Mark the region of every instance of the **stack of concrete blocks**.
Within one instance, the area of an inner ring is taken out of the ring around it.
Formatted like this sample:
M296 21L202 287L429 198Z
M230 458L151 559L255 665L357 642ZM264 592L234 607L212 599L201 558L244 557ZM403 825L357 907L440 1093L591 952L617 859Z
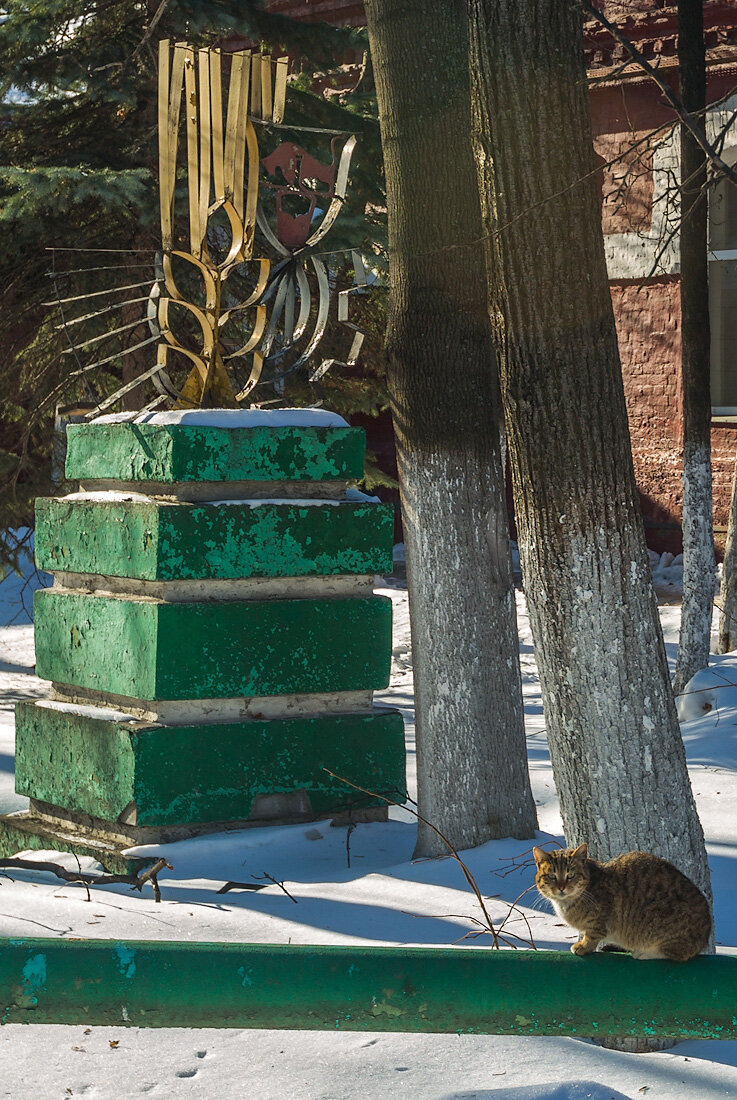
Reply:
M50 698L18 704L16 723L16 791L31 798L29 812L4 816L0 828L1 849L58 848L94 855L107 867L131 866L120 853L132 845L160 843L220 828L303 821L329 816L357 821L383 819L387 805L332 778L326 769L376 793L400 798L405 785L403 725L399 711L373 706L373 691L388 686L391 654L391 600L373 593L375 575L392 569L393 510L347 487L363 473L364 437L335 415L318 410L200 411L109 418L69 427L66 477L80 484L80 492L37 502L36 555L39 567L54 574L53 586L35 595L37 674L51 682Z

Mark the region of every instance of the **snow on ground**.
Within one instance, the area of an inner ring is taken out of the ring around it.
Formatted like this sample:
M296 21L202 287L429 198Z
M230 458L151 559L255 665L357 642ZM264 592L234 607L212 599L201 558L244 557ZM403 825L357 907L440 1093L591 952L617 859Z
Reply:
M348 1100L378 1093L400 1100L597 1100L737 1097L737 1042L689 1042L655 1055L633 1055L603 1050L584 1040L493 1036L409 1035L183 1029L141 1029L11 1025L0 1029L0 1095L17 1100L43 1100L83 1095L89 1100L117 1100L135 1096L267 1100ZM50 935L113 939L177 939L268 942L453 944L471 928L476 905L452 859L412 862L415 827L408 811L393 808L388 824L359 825L351 835L348 866L345 828L326 823L216 835L167 846L164 851L175 869L161 880L163 900L159 905L122 887L84 891L41 874L21 872L0 883L0 935ZM691 776L707 839L714 886L717 936L721 950L737 950L737 886L732 868L737 854L737 822L730 810L737 795L737 658L722 657L692 683L680 707ZM13 792L13 702L43 694L44 684L34 676L32 627L13 619L12 607L0 609L0 687L0 810L16 810L27 803ZM538 840L563 838L546 741L540 693L524 597L517 593L520 645L531 777L540 821ZM535 877L527 843L504 839L464 855L497 919ZM380 583L394 606L392 687L379 698L401 708L406 719L409 784L415 784L412 664L406 587L398 577ZM549 913L533 892L525 896L523 910L538 948L566 947L576 936ZM215 893L227 879L243 880L266 873L285 882L295 902L274 885L259 892ZM670 604L661 610L670 661L674 662L680 608ZM16 607L24 581L11 579L0 585L0 599ZM527 928L520 914L507 922L509 931L524 938Z
M669 552L658 553L652 550L648 550L653 581L657 589L665 591L671 589L676 593L681 594L683 585L683 554L674 555Z

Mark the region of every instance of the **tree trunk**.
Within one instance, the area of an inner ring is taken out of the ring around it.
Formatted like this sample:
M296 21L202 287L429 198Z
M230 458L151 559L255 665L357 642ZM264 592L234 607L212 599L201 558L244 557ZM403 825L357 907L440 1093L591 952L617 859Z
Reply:
M735 537L737 529L737 459L732 482L732 489L720 593L720 607L717 652L723 654L730 652L737 647L737 541Z
M706 156L689 130L681 126L681 213L680 242L683 405L683 502L682 515L684 568L682 614L678 654L673 688L680 693L694 674L708 665L713 602L715 565L713 539L711 450L710 335L709 327L707 169ZM706 69L703 24L703 0L678 0L679 31L678 46L681 97L684 107L692 113L702 112L706 104Z
M536 818L527 772L514 596L498 426L498 383L486 303L483 257L470 243L480 236L480 210L471 149L466 17L462 0L439 5L430 0L368 0L366 10L379 104L387 188L391 288L386 346L388 377L396 435L405 536L415 677L419 811L461 849L501 836L531 837ZM421 823L415 854L432 855L448 851L435 834Z
M607 858L630 849L646 849L673 861L709 893L709 878L701 826L694 805L669 677L637 499L617 343L601 233L579 12L568 0L529 0L522 13L518 0L468 0L471 22L471 62L476 157L487 246L490 310L499 352L524 580L542 688L549 743L567 840L572 845L587 841L595 858Z

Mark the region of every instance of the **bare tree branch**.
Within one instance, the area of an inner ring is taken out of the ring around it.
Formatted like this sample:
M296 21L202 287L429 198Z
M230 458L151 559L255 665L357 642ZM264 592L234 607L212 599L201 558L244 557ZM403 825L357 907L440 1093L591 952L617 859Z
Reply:
M715 148L707 139L704 128L700 121L686 109L667 83L660 75L657 70L622 32L622 31L588 0L575 0L588 15L600 23L625 49L642 70L654 81L663 94L670 107L694 137L712 165L737 187L737 173L724 161Z
M39 861L18 857L0 858L0 868L15 868L52 873L57 877L72 884L80 884L86 886L96 886L116 884L127 884L141 893L145 883L150 882L154 892L155 901L160 903L161 897L157 877L163 868L172 869L172 865L162 858L156 861L152 866L141 872L124 875L104 874L96 874L80 871L70 871L59 864L47 861Z

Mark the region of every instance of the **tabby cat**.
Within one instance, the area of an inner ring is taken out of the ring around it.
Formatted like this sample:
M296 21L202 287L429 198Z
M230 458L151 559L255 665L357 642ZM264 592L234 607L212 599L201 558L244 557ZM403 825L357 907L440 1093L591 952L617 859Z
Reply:
M704 950L710 937L711 919L708 903L698 888L669 862L646 852L632 851L604 863L588 858L587 844L575 848L548 852L536 847L533 852L537 868L535 883L541 895L550 900L559 917L579 932L580 938L570 949L577 955L591 954L603 942L628 951L637 959L666 959L685 962Z

